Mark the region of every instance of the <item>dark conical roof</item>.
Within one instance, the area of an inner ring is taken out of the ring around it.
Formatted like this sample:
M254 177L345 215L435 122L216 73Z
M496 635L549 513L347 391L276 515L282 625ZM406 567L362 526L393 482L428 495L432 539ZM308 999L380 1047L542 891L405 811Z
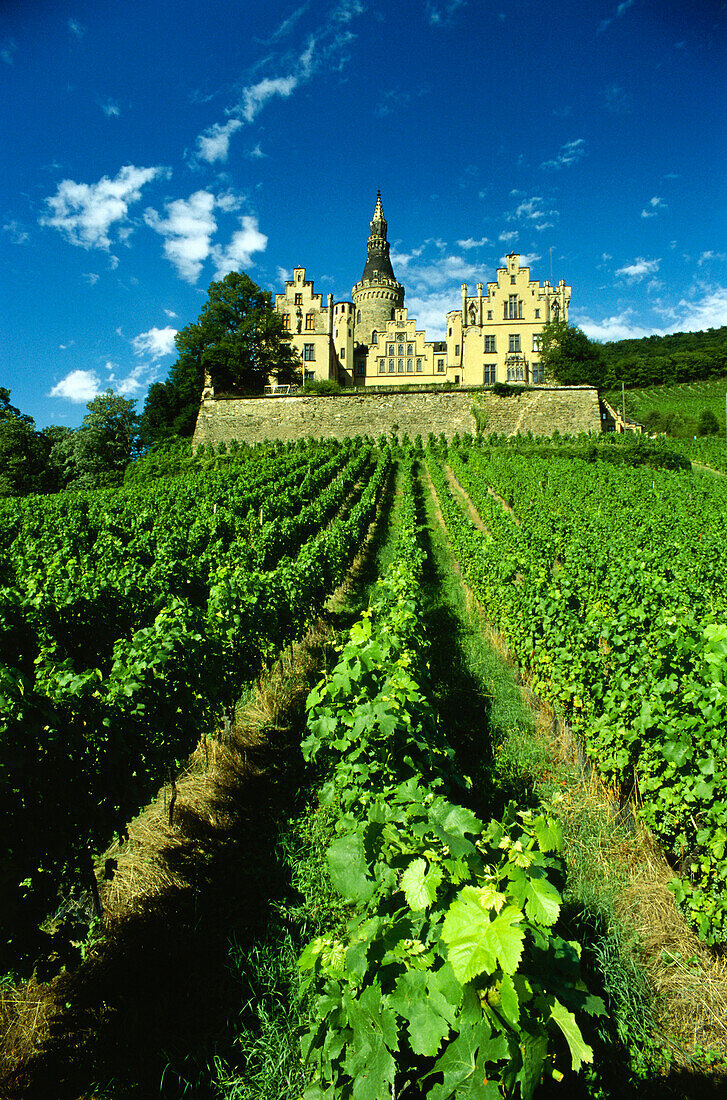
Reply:
M362 280L374 280L376 274L386 279L396 282L389 255L389 244L387 240L387 223L384 216L380 191L378 191L373 217L370 224L370 234L368 240L367 258L363 273Z

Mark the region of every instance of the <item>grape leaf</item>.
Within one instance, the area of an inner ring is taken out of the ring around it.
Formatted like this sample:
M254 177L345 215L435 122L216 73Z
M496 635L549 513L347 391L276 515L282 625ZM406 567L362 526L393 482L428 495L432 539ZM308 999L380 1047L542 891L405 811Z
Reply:
M491 975L499 965L506 973L513 974L517 969L523 951L524 931L516 926L523 920L523 913L515 906L507 905L497 917L490 921L490 912L483 909L480 889L467 885L450 907L444 922L441 937L449 947L448 956L456 977L463 984L485 971Z
M583 1063L593 1063L593 1049L585 1043L573 1013L567 1010L557 999L553 998L554 1003L551 1008L551 1018L558 1026L567 1040L571 1053L572 1067L575 1072L579 1071Z
M546 878L530 877L527 884L525 911L529 919L540 924L549 926L555 923L560 912L561 897L556 888Z
M333 841L328 849L327 855L330 877L335 888L347 899L364 903L370 899L375 889L375 882L368 877L368 867L365 856L363 842L359 834L346 835Z
M407 903L414 912L425 910L436 900L437 889L442 881L442 870L434 864L428 870L424 859L418 858L411 862L402 876L401 883L401 888L404 892Z

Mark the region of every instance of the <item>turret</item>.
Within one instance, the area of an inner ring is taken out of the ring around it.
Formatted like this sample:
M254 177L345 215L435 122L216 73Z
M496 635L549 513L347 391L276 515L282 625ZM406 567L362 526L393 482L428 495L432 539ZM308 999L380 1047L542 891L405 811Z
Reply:
M366 346L375 341L375 335L384 330L387 322L393 318L395 309L403 307L405 291L403 286L396 281L389 254L390 247L387 238L387 224L383 211L380 192L378 192L368 240L367 257L361 280L353 287L352 296L355 308L355 326L354 335L356 343Z

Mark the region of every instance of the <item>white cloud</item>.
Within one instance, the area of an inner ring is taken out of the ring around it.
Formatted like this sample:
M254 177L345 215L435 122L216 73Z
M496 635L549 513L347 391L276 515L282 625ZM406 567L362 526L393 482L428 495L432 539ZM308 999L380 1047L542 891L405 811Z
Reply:
M639 257L632 263L616 270L615 274L626 279L629 282L638 282L647 276L653 275L658 271L661 260L648 260Z
M68 21L68 29L76 38L80 39L86 34L86 28L80 24L77 20L71 18Z
M170 326L163 328L153 327L149 330L136 336L132 340L132 345L137 356L146 355L155 360L176 352L174 340L178 331Z
M190 195L189 199L178 199L165 204L166 217L162 219L155 210L148 208L144 215L145 223L165 238L163 251L183 280L192 283L196 281L211 250L211 239L217 227L213 212L215 205L215 196L207 191L201 190Z
M461 307L461 295L458 287L453 287L445 292L423 293L408 295L405 304L408 310L408 316L416 320L418 329L425 331L428 340L435 340L444 338L447 312Z
M51 389L49 396L64 398L78 404L86 404L100 393L100 381L95 371L73 370Z
M3 225L3 232L7 233L14 244L24 244L29 238L29 234L17 221L13 220Z
M242 95L242 112L246 122L252 122L268 101L275 96L279 96L285 98L289 97L298 85L299 78L292 74L287 76L275 78L265 78L257 83L244 89Z
M215 246L211 253L216 266L214 279L222 279L227 273L249 266L252 262L251 257L253 253L264 251L267 245L268 238L259 231L257 218L250 216L244 216L240 219L241 229L235 232L226 248Z
M112 270L116 270L119 265L119 259L114 255L109 254L109 268Z
M131 398L136 397L145 392L149 385L158 379L159 371L155 364L139 364L133 367L126 375L121 377L117 374L118 366L109 360L106 364L106 369L109 373L105 385L113 388L115 392L119 393Z
M107 117L116 117L120 116L120 107L114 100L108 100L107 102L100 105L102 110Z
M713 261L723 261L727 260L727 254L722 252L717 252L710 250L701 253L697 261L698 265L702 266L707 263Z
M0 58L4 63L12 66L14 63L14 56L17 51L17 43L11 39L5 39L0 46Z
M613 14L610 18L606 18L602 20L598 27L598 32L600 33L606 30L616 18L621 17L635 2L635 0L622 0L617 6Z
M197 137L197 158L208 163L219 161L225 162L228 156L230 139L233 134L242 127L242 122L236 118L230 118L225 124L215 123Z
M511 231L504 231L500 233L498 238L500 242L504 243L508 243L515 240L519 237L519 233L516 229Z
M519 263L520 267L529 267L542 258L540 254L532 253L523 253L519 255ZM505 265L506 257L503 257L500 262Z
M487 237L484 237L479 240L475 240L471 238L463 240L458 240L457 243L460 248L467 250L484 246L485 244L489 243Z
M522 201L516 209L514 215L508 215L509 219L516 218L525 219L542 223L544 219L552 217L559 217L559 212L555 210L548 210L544 208L542 196L534 196L529 199Z
M727 287L714 287L707 290L702 290L695 301L690 301L683 299L679 302L678 308L681 312L679 321L672 326L669 331L698 331L705 330L711 327L721 327L727 325Z
M226 191L219 193L216 198L215 203L216 207L224 212L233 212L239 210L245 200L245 196L234 192L231 188Z
M284 285L286 281L292 279L292 272L286 269L281 266L277 266L277 273L276 271L278 283L282 284Z
M427 18L430 24L434 26L440 26L450 22L457 10L464 5L465 0L441 0L437 3L433 3L432 0L428 0L426 7Z
M617 84L611 84L606 87L604 94L606 108L612 113L619 115L630 114L633 110L633 101L631 95Z
M641 218L651 218L656 216L661 212L669 208L668 207L659 196L654 196L650 199L646 208L641 211Z
M95 184L85 184L66 179L59 184L55 195L44 199L50 213L39 217L39 224L59 229L70 243L87 249L96 248L107 250L111 247L110 231L112 226L117 225L119 239L126 239L133 229L127 223L129 205L140 200L142 188L154 179L169 176L170 170L162 167L142 168L128 165L121 168L115 179L104 177Z
M599 321L593 321L586 317L578 320L579 325L590 339L605 341L615 341L625 339L637 339L652 335L666 335L678 332L701 331L714 327L727 326L727 287L712 287L705 292L703 288L696 300L681 299L676 307L671 306L657 310L671 321L667 327L646 326L634 320L634 311L630 308Z
M265 158L269 155L262 151L259 142L246 155L251 159L260 159Z
M166 308L164 310L165 315L171 319L175 319L178 316L176 312L170 309Z
M84 273L82 277L90 286L94 286L98 282L100 278L99 274L90 272L88 273Z
M579 138L565 144L561 147L559 152L554 159L546 161L541 164L541 168L555 170L572 165L582 158L585 153L585 139Z

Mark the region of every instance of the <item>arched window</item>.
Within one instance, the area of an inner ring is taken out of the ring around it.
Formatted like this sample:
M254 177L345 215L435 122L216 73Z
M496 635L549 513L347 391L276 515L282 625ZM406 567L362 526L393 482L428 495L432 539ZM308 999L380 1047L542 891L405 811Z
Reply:
M372 343L376 343L378 337L377 330L373 330L372 332L371 341Z
M362 311L358 310L357 315L357 323L360 323L361 321L361 312Z

